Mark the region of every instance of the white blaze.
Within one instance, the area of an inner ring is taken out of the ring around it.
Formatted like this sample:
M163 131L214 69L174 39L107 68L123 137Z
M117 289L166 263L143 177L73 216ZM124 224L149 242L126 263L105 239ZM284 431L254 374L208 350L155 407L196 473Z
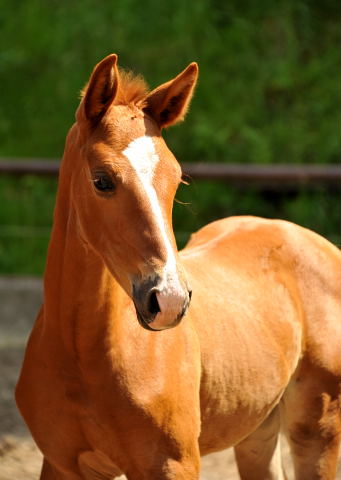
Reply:
M167 253L167 259L163 271L161 284L159 286L160 291L157 295L161 313L170 317L179 314L183 308L184 300L184 293L179 280L177 272L175 255L167 234L164 219L153 183L154 173L159 160L152 138L148 136L142 136L131 142L126 149L122 152L126 157L135 171L148 200Z

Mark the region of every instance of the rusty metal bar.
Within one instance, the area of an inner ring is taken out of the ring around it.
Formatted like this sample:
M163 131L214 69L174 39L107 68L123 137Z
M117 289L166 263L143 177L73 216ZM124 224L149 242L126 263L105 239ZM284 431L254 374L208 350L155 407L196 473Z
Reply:
M60 162L54 159L33 159L11 158L0 158L0 174L19 175L26 175L49 176L54 176L58 175Z
M232 184L241 186L245 185L250 186L272 187L327 186L341 187L341 165L294 165L290 164L284 165L276 165L226 164L195 163L183 165L183 171L194 179L221 180L228 182Z
M201 180L211 180L227 182L233 185L242 186L253 186L266 188L279 187L322 186L331 186L341 188L341 164L329 165L262 165L240 164L212 163L203 163L183 163L182 166L185 178L187 175L190 179ZM0 174L51 176L58 175L59 167L59 161L52 159L31 159L9 158L0 158Z

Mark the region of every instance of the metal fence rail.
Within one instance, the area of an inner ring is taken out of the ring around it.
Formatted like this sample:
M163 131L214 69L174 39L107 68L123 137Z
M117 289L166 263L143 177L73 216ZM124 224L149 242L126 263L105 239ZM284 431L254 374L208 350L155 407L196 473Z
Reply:
M200 162L198 163L183 163L182 167L185 177L200 180L211 180L227 182L234 185L242 187L254 186L262 188L298 188L302 186L313 187L319 186L334 187L341 187L341 164L329 165L258 165L242 164L208 163ZM54 159L42 159L0 158L0 174L22 175L54 176L58 175L60 162Z

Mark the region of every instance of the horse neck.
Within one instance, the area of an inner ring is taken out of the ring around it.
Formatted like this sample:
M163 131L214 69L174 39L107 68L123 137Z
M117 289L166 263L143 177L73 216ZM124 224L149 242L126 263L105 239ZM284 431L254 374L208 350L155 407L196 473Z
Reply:
M86 245L79 235L77 219L70 196L69 185L71 174L70 167L75 167L66 160L72 153L67 145L60 171L60 177L54 217L53 227L48 251L46 267L44 278L44 321L48 331L56 335L61 335L66 346L72 350L74 346L74 337L78 322L84 325L96 318L96 328L105 330L109 315L115 305L120 305L120 297L124 297L125 293L109 272L98 254L90 247Z

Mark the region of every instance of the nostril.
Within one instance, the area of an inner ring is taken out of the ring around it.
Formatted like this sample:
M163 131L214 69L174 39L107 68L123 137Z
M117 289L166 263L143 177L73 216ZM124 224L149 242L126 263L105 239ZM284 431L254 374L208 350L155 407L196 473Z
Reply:
M149 313L150 313L154 316L155 316L161 311L160 308L155 291L153 291L150 296L149 298L148 307Z
M189 297L189 301L191 301L192 295L192 290L190 290L188 291Z

